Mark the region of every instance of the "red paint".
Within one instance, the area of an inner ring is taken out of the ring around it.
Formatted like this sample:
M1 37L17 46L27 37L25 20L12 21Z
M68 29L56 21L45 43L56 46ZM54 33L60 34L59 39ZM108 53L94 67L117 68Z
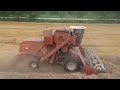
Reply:
M48 53L47 46L42 43L43 42L37 41L25 41L21 43L20 46L19 51L19 55L26 54L35 56L42 57L46 55Z
M87 65L86 64L83 68L83 71L86 75L90 75L94 73L93 68Z
M70 36L72 35L68 33L70 32L66 32L59 31L55 32L54 37L54 42L57 43L59 39L59 38L63 38L63 41L67 39L68 38L70 38L70 45L73 46L79 46L79 44L76 44L76 35L74 35Z
M56 31L54 34L54 35L47 37L48 36L44 37L44 41L43 42L39 41L25 41L20 44L19 53L18 55L21 56L21 57L29 54L30 55L35 56L41 59L39 60L42 62L44 62L46 59L51 58L50 64L51 62L51 64L54 63L54 59L57 54L57 51L61 49L62 54L64 52L70 51L69 50L71 46L76 47L74 46L79 46L79 44L76 44L76 35L71 35L69 32L65 31ZM90 74L94 73L94 71L92 67L86 64L87 65L83 66L83 71L86 75L90 75ZM79 56L74 53L70 52L68 52L68 56L72 56L76 58L81 61ZM65 60L63 59L65 58L61 56L62 57L58 59L62 61ZM52 59L51 57L52 55Z
M53 36L51 37L44 37L44 42L43 40L44 44L49 45L53 45Z

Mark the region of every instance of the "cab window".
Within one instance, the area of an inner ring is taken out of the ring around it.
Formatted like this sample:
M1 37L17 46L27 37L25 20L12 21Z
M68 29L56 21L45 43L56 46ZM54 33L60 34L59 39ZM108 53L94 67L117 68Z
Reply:
M79 29L74 29L74 34L76 35L80 35L82 32L82 28L81 30Z

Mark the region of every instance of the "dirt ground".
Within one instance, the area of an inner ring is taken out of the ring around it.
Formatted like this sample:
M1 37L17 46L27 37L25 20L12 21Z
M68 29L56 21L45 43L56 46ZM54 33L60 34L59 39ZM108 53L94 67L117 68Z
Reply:
M120 39L119 41L120 35L120 25L118 24L90 24L70 23L29 23L19 22L21 23L15 22L0 22L0 78L3 79L120 79ZM105 65L106 65L110 68L111 72L109 73L101 73L97 75L95 75L87 76L80 72L80 71L72 73L71 73L64 71L63 67L58 65L51 65L47 63L41 63L39 69L34 71L35 70L30 70L26 68L22 68L16 69L18 68L12 68L11 66L14 62L14 57L18 52L19 47L19 43L24 39L30 37L40 37L42 34L42 30L46 27L50 28L54 30L58 28L63 28L64 25L68 26L68 27L72 25L83 25L87 27L87 29L85 32L81 45L84 47L92 47L96 50L97 56L98 54Z

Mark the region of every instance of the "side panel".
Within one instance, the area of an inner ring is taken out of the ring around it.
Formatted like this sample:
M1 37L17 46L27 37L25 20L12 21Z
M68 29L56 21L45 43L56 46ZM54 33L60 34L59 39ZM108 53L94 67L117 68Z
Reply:
M62 32L55 32L54 37L54 43L61 42L65 41L66 39L70 38L70 45L75 46L79 46L82 40L83 34L83 33L82 31L80 35L72 35L68 33Z
M69 33L59 32L55 32L54 37L54 43L56 43L60 41L61 39L61 41L65 41L67 39L71 36Z
M71 45L74 46L79 46L81 44L77 43L76 44L76 40L77 36L76 35L72 35L74 36L71 36L70 40L71 38Z
M30 55L41 57L41 56L45 56L45 53L46 55L48 51L47 50L47 46L42 43L43 42L31 41L25 41L21 43L20 46L19 51L19 55L29 54ZM43 49L44 49L44 50L43 51Z
M49 45L53 45L53 36L49 37L44 37L44 44Z

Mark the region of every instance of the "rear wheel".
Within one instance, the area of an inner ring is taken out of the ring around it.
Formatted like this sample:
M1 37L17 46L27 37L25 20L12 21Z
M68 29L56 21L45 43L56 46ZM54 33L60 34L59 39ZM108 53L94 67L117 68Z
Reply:
M15 66L21 69L37 69L39 66L39 59L36 58L36 57L28 55L24 56L26 57L18 57L16 60L16 64L15 62L16 65Z
M32 60L31 60L29 64L30 68L35 69L37 69L39 66L39 61L36 59Z
M73 72L78 70L79 66L79 62L76 58L72 57L67 57L64 62L64 68L66 71Z
M14 61L11 65L11 67L15 69L16 70L23 71L36 70L39 66L39 59L33 56L29 55L27 55L20 57L21 56L16 56L13 61Z
M35 69L39 68L39 60L37 58L33 57L30 58L29 66L30 68Z

